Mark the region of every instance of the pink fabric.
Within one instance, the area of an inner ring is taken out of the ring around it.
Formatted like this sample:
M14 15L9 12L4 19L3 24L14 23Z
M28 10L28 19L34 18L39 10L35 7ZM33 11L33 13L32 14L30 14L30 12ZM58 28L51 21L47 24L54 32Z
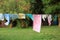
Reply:
M51 21L52 21L51 15L48 15L48 21L49 27L51 25Z
M34 20L33 21L33 30L37 32L40 32L41 26L41 15L33 15Z
M51 25L51 21L49 20L48 19L49 27Z

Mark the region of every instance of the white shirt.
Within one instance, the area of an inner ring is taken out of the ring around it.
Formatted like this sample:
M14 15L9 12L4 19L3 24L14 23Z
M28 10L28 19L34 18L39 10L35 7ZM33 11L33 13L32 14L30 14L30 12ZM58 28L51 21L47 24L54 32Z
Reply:
M0 14L0 20L3 21L4 20L4 16L1 12Z

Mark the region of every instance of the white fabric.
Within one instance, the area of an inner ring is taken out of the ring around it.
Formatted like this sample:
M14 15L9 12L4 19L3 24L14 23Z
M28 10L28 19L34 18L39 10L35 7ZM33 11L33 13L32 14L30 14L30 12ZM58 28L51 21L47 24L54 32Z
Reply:
M4 14L5 17L7 21L5 24L5 25L9 25L10 19L10 18L9 14Z
M42 18L45 22L45 18L48 16L46 15L42 15Z
M0 14L0 20L3 21L4 20L4 16L1 12Z
M8 22L6 22L5 25L8 25Z

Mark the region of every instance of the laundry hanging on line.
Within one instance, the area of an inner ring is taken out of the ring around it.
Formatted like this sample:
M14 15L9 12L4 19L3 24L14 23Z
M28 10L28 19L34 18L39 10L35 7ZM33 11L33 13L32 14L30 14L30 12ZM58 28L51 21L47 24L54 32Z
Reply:
M29 19L30 17L33 22L33 15L31 14L26 14L27 17L28 15Z
M0 14L0 20L3 21L4 20L4 16L1 12Z
M10 14L4 14L4 16L7 21L5 24L5 25L9 25L10 21Z
M10 14L10 20L14 20L19 18L18 15L19 14Z
M20 13L18 14L19 18L20 19L25 19L26 17L24 13Z
M56 15L54 15L53 19L53 23L54 25L58 25L58 16Z
M52 17L52 15L48 15L48 21L49 27L51 25Z
M41 15L37 14L39 15L33 15L33 20L34 18L33 23L33 30L37 32L40 32L41 28L41 21L42 23L41 19Z

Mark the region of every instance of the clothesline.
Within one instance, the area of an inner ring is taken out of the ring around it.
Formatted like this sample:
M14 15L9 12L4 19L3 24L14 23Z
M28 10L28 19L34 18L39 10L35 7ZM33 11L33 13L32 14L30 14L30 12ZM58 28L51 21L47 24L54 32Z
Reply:
M27 15L33 22L34 18L33 20L33 14L4 14L0 13L0 20L2 20L3 22L4 18L8 21L4 24L8 24L7 25L11 22L9 21L12 20L23 18L25 19ZM45 18L48 16L46 15L42 15L42 18L45 22ZM49 16L48 18L50 21L53 19ZM57 18L58 17L55 17L55 22ZM22 16L21 17L21 15L22 15ZM56 15L55 14L55 16L56 16ZM51 20L50 20L50 19L51 19Z

